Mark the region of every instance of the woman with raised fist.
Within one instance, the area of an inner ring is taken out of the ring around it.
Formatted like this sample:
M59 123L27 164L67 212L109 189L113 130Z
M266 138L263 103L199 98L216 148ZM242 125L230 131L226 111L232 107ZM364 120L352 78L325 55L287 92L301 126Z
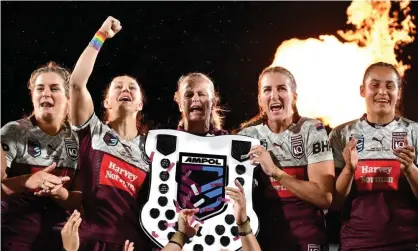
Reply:
M73 128L77 133L80 146L79 166L83 181L83 203L84 215L80 227L80 250L92 251L99 250L123 250L126 238L135 244L135 250L143 250L147 245L148 240L142 230L139 223L139 214L143 197L148 191L144 186L148 177L149 167L148 160L143 148L144 140L144 131L141 123L144 95L137 81L132 77L125 75L115 77L108 86L103 103L106 110L105 121L100 121L94 111L93 101L87 88L87 84L102 45L109 39L114 37L122 28L120 21L112 17L108 17L79 58L70 80L71 100L71 113Z
M332 130L330 136L337 176L332 209L342 209L342 226L340 234L340 250L344 251L359 250L400 251L415 250L418 244L418 180L417 157L416 153L418 148L418 123L401 117L398 110L402 88L402 79L395 67L389 63L379 62L369 66L365 72L359 94L365 99L367 113L360 118L341 125Z

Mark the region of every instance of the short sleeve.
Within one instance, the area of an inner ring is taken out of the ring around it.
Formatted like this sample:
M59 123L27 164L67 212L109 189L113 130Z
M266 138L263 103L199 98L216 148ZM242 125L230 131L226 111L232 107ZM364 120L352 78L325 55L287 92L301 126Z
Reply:
M101 123L100 119L99 119L95 113L93 113L89 119L83 125L79 126L72 125L72 130L78 134L79 135L83 133L87 133L87 132L93 135L94 131L97 130Z
M238 132L237 135L246 136L254 138L258 138L258 133L256 129L254 128L256 127L247 127L249 128L245 128Z
M6 155L7 167L10 168L12 163L15 159L23 154L23 146L25 141L23 138L24 134L21 130L20 126L18 122L10 122L1 128L1 140L2 148Z
M318 121L317 123L309 125L308 130L306 141L306 153L308 164L312 164L329 160L333 160L332 152L330 143L328 138L327 133L322 123Z

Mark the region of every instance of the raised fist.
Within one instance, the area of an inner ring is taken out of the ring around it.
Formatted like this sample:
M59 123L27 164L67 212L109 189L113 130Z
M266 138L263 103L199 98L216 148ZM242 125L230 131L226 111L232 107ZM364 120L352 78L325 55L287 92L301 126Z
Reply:
M111 16L109 16L102 25L99 31L100 31L107 35L106 36L107 38L111 38L116 34L122 29L122 27L119 20L116 19Z

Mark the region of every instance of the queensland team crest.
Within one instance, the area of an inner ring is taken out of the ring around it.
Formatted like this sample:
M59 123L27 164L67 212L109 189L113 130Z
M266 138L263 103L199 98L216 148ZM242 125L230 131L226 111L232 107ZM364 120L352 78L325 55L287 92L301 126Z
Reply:
M74 161L78 159L78 149L77 145L78 145L76 140L74 139L64 139L65 147L68 158L69 158Z
M106 144L110 146L116 146L119 141L118 137L114 135L109 131L104 135L103 139Z
M28 154L35 158L40 156L41 154L41 147L40 143L38 139L34 139L28 138L27 145L28 148L27 149Z
M392 149L395 150L398 148L400 148L404 147L404 139L407 135L407 133L405 132L392 132Z
M293 157L299 159L303 157L305 153L304 146L303 142L302 135L299 135L291 137L291 152Z
M351 136L349 138L350 141L353 137L357 138L357 144L356 146L357 152L360 152L364 150L364 136L361 134L351 134Z
M199 220L203 220L218 213L224 209L224 202L225 192L224 188L226 183L226 156L188 153L180 153L176 176L178 187L177 200L181 208L199 208L200 210L196 216Z

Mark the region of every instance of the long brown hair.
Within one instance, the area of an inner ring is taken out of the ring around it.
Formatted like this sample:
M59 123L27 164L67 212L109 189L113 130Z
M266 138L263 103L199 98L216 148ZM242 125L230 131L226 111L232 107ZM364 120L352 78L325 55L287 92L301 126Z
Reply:
M265 75L271 73L280 73L284 75L289 79L291 91L296 94L297 87L295 79L293 75L290 71L283 67L277 66L269 66L264 69L259 76L258 81L258 96L260 96L261 85L261 81L264 76ZM267 116L260 105L259 106L259 114L258 114L249 120L242 123L241 124L239 129L237 130L241 130L248 127L257 125L263 123L267 120ZM292 103L293 115L293 120L295 121L299 119L300 117L296 104L296 99L294 99Z
M32 72L29 80L28 81L27 86L30 91L31 96L35 87L35 82L36 80L41 74L46 73L53 72L58 74L64 81L63 85L66 97L70 99L69 88L70 90L69 85L71 75L70 70L67 69L59 65L55 62L53 61L49 61L48 63L38 68ZM71 135L70 115L68 111L67 113L62 123L62 124L69 133L68 137L72 136ZM30 116L34 116L34 112L33 111Z
M220 98L219 94L215 91L213 82L206 74L194 72L180 77L177 84L177 90L174 95L174 101L180 105L181 101L181 96L180 91L182 86L186 84L191 84L200 81L204 80L206 82L210 85L210 90L212 91L213 97L212 104L213 104L210 117L210 125L214 128L218 129L218 130L222 129L224 117L220 113L224 111L220 106ZM179 126L183 126L185 118L184 118L183 113L181 119L179 122Z
M140 95L143 105L146 101L146 99L144 91L140 84L138 82L137 79L129 75L125 74L126 75L115 76L112 80L108 85L105 90L103 96L103 103L108 97L110 86L114 79L118 77L128 77L132 79L137 83L138 83L140 93ZM148 131L148 127L146 123L143 123L143 115L141 111L138 111L137 115L136 116L136 126L138 131L140 135L145 135ZM109 119L109 115L108 110L104 107L104 111L103 120L106 124L107 123Z

